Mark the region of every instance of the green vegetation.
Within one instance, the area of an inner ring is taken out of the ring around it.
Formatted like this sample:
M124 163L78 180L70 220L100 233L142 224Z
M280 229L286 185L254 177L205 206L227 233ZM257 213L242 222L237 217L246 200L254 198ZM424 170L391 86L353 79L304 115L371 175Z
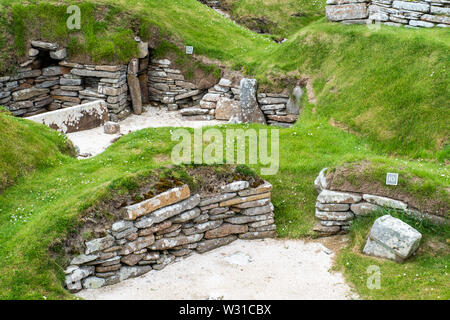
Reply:
M390 211L392 212L384 212L368 217L359 219L351 226L351 244L340 253L337 263L337 268L342 270L347 279L353 283L361 297L367 299L396 299L401 300L414 299L427 300L431 299L446 300L450 299L449 274L450 251L445 242L450 236L450 228L438 227L418 222L402 214ZM402 220L419 230L423 235L421 246L417 253L403 264L365 256L361 254L371 227L376 219L384 214L389 214ZM369 289L367 285L368 276L372 275L366 271L371 266L376 266L380 268L381 278L380 289Z
M280 170L278 175L265 177L274 185L273 197L279 236L288 238L311 237L316 197L313 181L324 166L334 168L346 164L370 163L363 173L367 181L383 183L386 170L398 172L406 178L400 186L405 192L448 203L449 178L448 165L450 150L448 143L449 129L448 113L450 97L448 71L450 34L445 30L412 30L383 27L377 32L364 26L344 26L319 20L297 31L309 19L316 20L313 2L302 3L298 10L308 13L299 23L283 19L283 15L291 13L297 1L288 1L280 11L273 6L263 11L264 6L275 1L231 1L236 15L271 15L278 28L271 31L276 36L290 36L284 44L273 43L272 36L256 34L230 21L194 0L102 0L82 3L82 31L68 31L63 24L68 16L63 9L54 5L68 1L32 1L0 0L0 74L25 53L28 39L54 40L68 45L72 56L106 63L125 62L137 52L132 36L139 34L144 40L157 41L156 56L173 55L179 64L188 64L181 50L185 44L195 46L195 54L218 60L232 68L257 78L263 87L282 88L305 78L310 79L317 102L314 106L306 101L300 120L293 128L280 130ZM58 248L62 240L79 226L88 208L117 194L126 193L156 174L154 170L170 164L170 153L174 144L170 138L171 128L147 129L123 137L104 153L92 159L79 161L67 155L71 150L64 137L38 125L0 113L0 163L1 177L9 177L3 186L18 181L0 195L0 299L71 298L62 287L64 261L49 254L49 247ZM419 230L425 233L425 241L447 249L440 251L425 249L406 265L375 261L382 267L386 286L380 291L367 291L365 287L366 269L375 259L363 257L359 252L373 219L369 218L356 223L352 229L352 247L343 250L338 264L362 296L369 298L449 298L443 271L448 264L448 231L419 225ZM203 65L191 62L186 72L192 73ZM262 128L256 125L240 125L227 128ZM203 70L218 76L216 66ZM349 182L358 183L357 175L348 175ZM259 165L253 166L259 174Z
M65 156L52 167L40 169L19 183L7 189L0 197L0 244L0 299L22 298L37 299L70 297L62 290L63 262L50 256L48 250L60 242L83 221L84 212L95 203L110 198L116 193L122 194L134 189L147 178L155 174L154 170L170 163L170 153L176 142L171 142L171 128L141 130L123 137L104 153L94 158L81 161ZM313 105L308 105L299 123L292 128L280 130L280 170L278 175L265 177L274 185L273 202L276 208L276 221L280 237L295 238L313 236L311 229L314 223L314 206L317 195L312 183L322 167L365 160L377 162L378 157L364 138L357 137L329 125L326 118L312 112ZM391 169L412 168L430 182L435 181L448 187L448 180L440 175L445 170L437 164L428 164L426 168L416 167L416 162L392 160L387 160ZM221 131L230 128L257 129L263 127L258 125L220 126ZM260 164L254 168L259 175Z
M322 17L325 9L325 1L311 0L294 1L292 0L226 0L220 1L227 10L231 11L231 18L247 26L251 29L254 27L259 27L278 38L286 38L294 34L301 28Z
M60 134L45 126L17 118L4 113L0 110L0 192L13 183L19 178L26 175L35 169L41 169L54 166L62 160L64 154L69 154L74 155L75 152L71 143L65 135Z

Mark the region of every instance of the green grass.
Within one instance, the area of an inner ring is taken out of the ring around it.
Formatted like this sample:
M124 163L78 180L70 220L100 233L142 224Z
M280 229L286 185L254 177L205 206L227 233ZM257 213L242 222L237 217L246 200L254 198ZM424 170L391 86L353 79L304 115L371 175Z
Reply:
M342 270L345 276L354 286L360 296L365 299L428 300L450 300L449 272L450 266L450 249L447 242L450 236L450 228L438 227L421 223L401 214L394 212L381 212L370 217L357 219L351 228L351 244L339 254L336 269ZM365 256L361 253L373 223L379 216L389 214L401 219L421 232L423 236L419 250L415 255L401 264L394 262ZM373 274L367 271L370 266L380 267L381 281L379 289L369 289L367 285L368 277Z
M298 79L309 77L313 83L318 105L306 104L300 120L293 128L280 131L280 170L278 175L265 177L274 185L273 197L279 236L287 238L313 237L315 193L313 182L321 168L368 161L373 165L364 177L383 184L385 169L400 172L411 178L401 187L410 192L440 199L441 190L449 191L448 166L448 111L450 98L448 69L450 36L446 30L412 30L383 27L378 31L372 31L363 26L344 26L320 20L307 26L295 33L295 29L281 24L278 32L290 35L284 44L275 44L269 36L256 34L228 20L194 0L141 0L121 1L101 0L94 3L109 6L97 17L92 14L94 5L85 1L82 6L83 23L81 32L69 33L63 26L64 11L40 1L38 6L14 6L12 10L0 10L18 18L14 30L0 17L0 53L6 57L25 52L27 37L66 41L73 55L82 57L87 55L104 62L127 60L136 53L129 41L135 33L150 40L153 26L157 26L158 34L178 47L178 51L164 40L154 53L162 56L171 52L180 53L185 44L194 45L196 54L219 60L230 67L257 78L264 88L280 88L292 86ZM125 136L101 155L89 160L79 161L59 152L65 144L36 137L42 135L40 127L35 129L32 150L40 144L58 159L45 164L42 154L31 155L25 168L39 168L0 194L0 299L71 298L62 288L64 264L60 257L53 257L47 248L57 245L81 224L85 210L116 193L125 193L135 188L158 168L171 162L161 161L171 153L170 128L148 129ZM396 299L402 291L409 298L421 298L423 285L407 273L405 285L379 293L365 293L359 277L372 260L346 249L339 259L350 257L350 265L345 264L346 275L363 297ZM0 127L1 147L13 148L26 140L27 133L20 132L12 139L1 134L22 124L34 126L23 120L16 120L11 124ZM429 278L449 257L441 255L425 255L414 261ZM386 262L388 277L393 277L401 266ZM437 241L444 244L449 231L436 230ZM13 0L0 0L1 9L20 2ZM344 130L329 125L331 118L349 128ZM26 158L27 148L14 159ZM23 172L19 163L10 172ZM263 128L256 125L231 128ZM216 73L217 69L213 66L209 71ZM415 184L415 176L422 182ZM3 65L13 65L10 60ZM26 23L30 17L33 24Z
M300 1L292 0L226 0L221 1L227 8L231 9L231 17L239 22L252 21L251 18L266 18L269 22L266 27L269 33L279 38L286 38L294 34L302 28L312 22L317 20L323 16L325 8L325 1L311 0L304 0ZM249 23L248 27L251 27L251 23Z
M71 143L66 136L58 133L46 126L23 120L0 112L0 192L2 191L22 177L36 169L41 169L54 166L60 162L64 154L69 154L74 155L75 152Z
M154 170L170 163L169 155L176 142L171 142L171 128L145 129L125 136L97 157L81 161L65 156L52 167L40 169L5 191L0 197L0 299L16 299L67 298L71 297L62 289L64 261L49 254L49 249L63 240L82 223L86 210L100 201L111 198L116 193L122 194L134 189L148 177L155 174ZM357 162L363 159L377 161L378 156L364 138L357 137L329 125L326 118L312 112L312 106L308 105L300 123L290 129L280 130L280 169L277 175L264 177L274 185L273 200L275 207L277 230L281 237L296 238L313 236L312 227L315 221L314 208L317 195L314 189L313 182L321 168L351 162ZM430 181L437 180L441 184L449 183L441 175L444 171L439 165L430 163L423 171L433 168L429 173ZM391 169L398 166L415 168L417 163L405 160L399 163L393 158L390 162ZM227 128L259 129L265 127L256 125L220 126L221 131ZM261 165L254 165L254 170L259 174Z

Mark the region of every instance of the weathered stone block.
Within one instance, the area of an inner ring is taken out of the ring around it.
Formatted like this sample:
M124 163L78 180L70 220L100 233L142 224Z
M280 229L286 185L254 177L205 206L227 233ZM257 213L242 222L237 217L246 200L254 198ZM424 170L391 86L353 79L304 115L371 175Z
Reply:
M331 21L337 21L357 19L363 19L368 17L367 3L350 3L352 4L332 5L326 7L326 17Z
M345 204L349 204L356 203L362 200L361 196L356 194L341 192L332 191L328 190L323 190L319 195L317 200L321 203L326 203Z
M418 231L402 221L389 215L385 215L375 221L370 233L368 242L363 251L366 254L394 260L399 262L403 261L412 255L419 247L422 236Z
M231 235L226 237L208 240L205 240L199 243L196 249L198 253L203 253L214 249L231 243L236 240L238 239L235 235Z
M229 99L230 98L221 97L217 102L215 115L216 119L221 120L229 120L233 117L236 116L240 117L240 103L237 101Z
M136 220L137 218L150 213L158 209L168 206L186 199L190 197L190 190L188 186L184 184L184 186L171 189L156 196L152 198L128 207L126 208L127 212L127 220Z
M395 209L405 210L407 208L407 204L401 201L396 200L384 197L377 196L373 195L364 194L363 197L364 200L370 203L375 204L379 206L384 207Z

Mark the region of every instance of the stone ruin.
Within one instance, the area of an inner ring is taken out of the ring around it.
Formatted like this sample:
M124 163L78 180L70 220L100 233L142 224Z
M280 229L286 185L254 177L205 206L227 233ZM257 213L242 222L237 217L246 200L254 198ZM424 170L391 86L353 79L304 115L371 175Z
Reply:
M409 28L426 27L424 28L441 27L445 28L450 26L450 1L446 0L403 1L391 0L327 0L326 12L326 16L328 20L336 22L341 22L345 24L363 24L382 23L386 25L399 27L403 25Z
M230 184L223 185L217 193L207 195L191 194L190 188L186 185L168 190L144 201L124 207L121 219L116 221L108 228L104 237L86 241L80 254L71 257L69 265L66 269L66 286L72 293L84 289L92 289L114 284L132 277L136 277L153 270L161 270L170 264L190 255L194 252L203 253L228 244L238 239L247 240L270 238L276 237L276 231L271 194L272 186L267 182L262 182L252 186L248 181L236 181Z
M353 220L359 217L367 216L377 211L381 211L384 208L403 211L410 216L420 220L427 220L435 224L449 224L448 218L420 212L415 208L407 203L402 201L382 196L376 195L342 191L338 190L329 190L329 185L326 175L327 169L325 168L320 173L315 182L315 187L319 194L317 199L315 215L318 221L314 228L318 234L326 236L345 233L349 231Z
M57 44L40 41L31 41L31 47L28 53L28 60L21 64L15 75L0 77L0 104L6 107L13 115L21 117L33 117L46 113L46 115L38 117L43 123L59 121L64 114L71 118L63 122L72 122L71 127L80 130L91 129L96 121L83 118L78 124L72 119L79 119L79 113L72 114L71 108L101 100L106 104L109 120L116 122L124 119L132 113L139 115L143 112L143 105L165 106L170 111L179 110L185 120L221 120L235 123L244 122L255 122L286 127L290 126L297 121L301 99L292 96L288 93L273 93L259 92L256 80L233 79L221 78L219 82L209 89L201 89L189 80L167 59L153 59L146 43L137 38L139 50L139 58L132 59L128 65L92 65L69 62L66 48L61 48ZM242 115L243 103L256 116ZM242 98L253 100L252 104L245 104ZM64 109L68 110L54 114L50 112ZM97 119L104 116L96 114ZM90 123L89 127L81 123ZM44 121L47 116L52 119ZM251 86L243 85L251 82Z

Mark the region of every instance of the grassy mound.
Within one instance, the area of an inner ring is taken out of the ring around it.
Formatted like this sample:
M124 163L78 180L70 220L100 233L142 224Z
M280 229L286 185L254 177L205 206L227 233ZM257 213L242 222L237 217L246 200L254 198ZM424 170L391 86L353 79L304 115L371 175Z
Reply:
M0 113L0 192L12 184L19 178L35 170L54 166L69 155L75 155L72 143L63 135L45 126L26 120L16 118L5 113Z

